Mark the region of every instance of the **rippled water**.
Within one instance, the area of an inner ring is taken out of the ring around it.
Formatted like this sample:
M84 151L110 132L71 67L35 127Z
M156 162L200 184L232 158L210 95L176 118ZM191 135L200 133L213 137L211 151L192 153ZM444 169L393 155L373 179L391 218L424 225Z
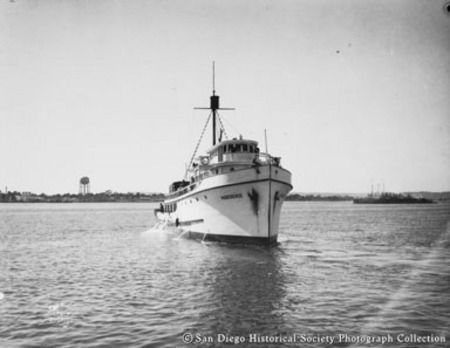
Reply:
M154 228L153 204L0 204L0 347L188 347L184 340L210 347L221 347L228 341L238 341L240 346L269 347L291 346L300 347L344 347L381 346L381 342L368 345L367 338L393 339L385 345L400 347L448 347L450 342L450 205L426 205L366 206L347 203L285 203L282 215L280 245L274 248L206 244L177 237L171 230ZM447 340L441 343L416 343L418 339ZM279 343L274 340L295 340L295 343Z

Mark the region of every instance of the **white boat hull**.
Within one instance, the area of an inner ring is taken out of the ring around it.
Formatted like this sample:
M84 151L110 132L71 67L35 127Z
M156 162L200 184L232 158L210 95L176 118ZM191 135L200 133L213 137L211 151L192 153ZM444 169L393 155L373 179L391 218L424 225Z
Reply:
M195 189L180 196L165 201L164 205L176 206L176 211L169 213L158 212L158 219L168 222L177 226L181 232L190 237L197 238L207 241L220 241L247 244L275 244L277 240L281 207L288 192L292 189L290 172L278 166L267 165L256 168L250 168L213 176L202 180Z

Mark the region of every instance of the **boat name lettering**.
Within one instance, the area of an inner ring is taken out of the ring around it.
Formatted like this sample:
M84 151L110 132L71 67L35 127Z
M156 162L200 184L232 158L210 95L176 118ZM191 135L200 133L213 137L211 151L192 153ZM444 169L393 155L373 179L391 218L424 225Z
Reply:
M228 199L233 199L242 198L242 194L238 193L240 194L231 194L223 196L221 196L221 199L225 200Z

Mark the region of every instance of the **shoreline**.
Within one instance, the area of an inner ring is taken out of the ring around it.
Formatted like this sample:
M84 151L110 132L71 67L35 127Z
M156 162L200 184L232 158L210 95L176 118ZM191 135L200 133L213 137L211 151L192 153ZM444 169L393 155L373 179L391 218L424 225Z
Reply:
M110 192L90 194L60 194L48 195L43 193L39 195L28 192L16 192L0 193L0 203L161 203L166 199L166 195L162 193L124 193ZM347 202L364 200L368 197L361 194L332 193L291 193L286 198L286 202ZM436 202L446 202L450 201L450 192L427 192L421 191L419 192L411 192L399 194L399 196L405 195L409 197L413 200L427 199ZM397 204L407 204L407 202L400 202Z

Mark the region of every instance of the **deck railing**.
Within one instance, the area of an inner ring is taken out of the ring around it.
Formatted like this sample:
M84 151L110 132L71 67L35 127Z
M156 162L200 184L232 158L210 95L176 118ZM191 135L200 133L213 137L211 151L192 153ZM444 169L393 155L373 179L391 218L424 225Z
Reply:
M172 199L183 195L194 190L204 179L218 175L220 175L223 173L216 173L211 170L203 170L193 177L195 181L188 185L174 192L168 194L167 197L168 199ZM255 155L252 162L246 162L246 164L256 166L268 166L266 165L280 166L280 158L274 157L267 153L260 153ZM244 170L249 169L247 168L235 170L237 171ZM222 163L227 163L225 162L219 162Z

